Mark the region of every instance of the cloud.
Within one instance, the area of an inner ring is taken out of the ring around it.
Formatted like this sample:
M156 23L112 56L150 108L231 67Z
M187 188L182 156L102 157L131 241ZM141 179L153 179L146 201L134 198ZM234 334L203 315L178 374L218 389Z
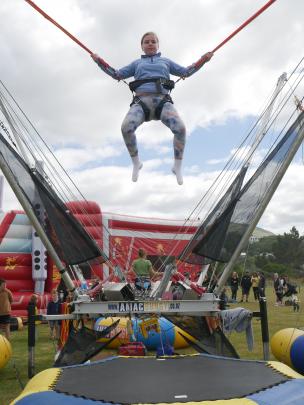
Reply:
M108 145L102 148L91 148L87 146L86 148L77 148L69 147L57 149L55 155L58 160L61 164L66 170L72 170L79 171L84 169L88 165L90 166L97 165L99 166L101 162L107 159L115 157L115 158L121 155L121 151L117 148Z

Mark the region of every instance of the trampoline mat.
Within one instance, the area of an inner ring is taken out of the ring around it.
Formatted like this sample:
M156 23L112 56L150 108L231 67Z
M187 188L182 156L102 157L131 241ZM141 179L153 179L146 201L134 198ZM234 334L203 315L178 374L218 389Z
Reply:
M208 400L230 399L244 397L289 380L289 378L271 368L265 362L255 361L238 360L201 355L160 359L152 358L140 358L116 357L103 361L80 366L63 368L60 376L53 387L54 391L100 401L125 404L146 403L161 403L194 402Z

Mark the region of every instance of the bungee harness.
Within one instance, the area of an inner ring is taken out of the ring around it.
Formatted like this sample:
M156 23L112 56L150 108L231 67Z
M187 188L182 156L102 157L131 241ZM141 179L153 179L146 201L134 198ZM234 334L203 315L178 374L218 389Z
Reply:
M135 94L136 89L143 84L150 83L155 83L156 85L157 92L161 94L162 90L162 87L171 92L175 85L175 81L163 78L148 78L146 79L136 80L129 83L129 87L133 95L133 99L130 106L136 104L140 105L144 113L145 121L150 121L150 113L151 113L150 109L143 101L139 96ZM154 111L154 115L155 119L159 120L164 106L168 102L174 104L170 94L163 94L161 100L156 107Z

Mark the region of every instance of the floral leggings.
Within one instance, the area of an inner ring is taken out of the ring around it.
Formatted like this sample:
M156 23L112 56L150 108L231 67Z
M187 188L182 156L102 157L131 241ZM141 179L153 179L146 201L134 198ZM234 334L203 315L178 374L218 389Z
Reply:
M185 145L186 135L186 131L185 126L178 114L172 103L166 102L163 107L160 118L161 122L169 128L174 135L173 143L175 159L182 159ZM135 133L136 129L145 121L145 116L142 107L138 104L133 104L129 110L122 124L121 128L124 140L131 157L134 157L138 155L137 141ZM150 120L156 120L154 113L156 108L162 99L162 96L141 96L140 98L143 102L150 110Z

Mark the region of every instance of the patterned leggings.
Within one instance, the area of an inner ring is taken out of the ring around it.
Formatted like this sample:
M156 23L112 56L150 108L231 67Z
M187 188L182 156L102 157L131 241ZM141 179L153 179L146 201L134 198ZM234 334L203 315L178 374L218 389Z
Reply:
M160 118L161 122L169 128L174 135L173 143L175 159L182 159L186 140L186 131L185 126L178 114L172 103L168 102L164 104ZM145 116L142 107L138 104L133 104L129 110L122 124L121 128L124 140L131 157L137 156L138 154L137 141L135 133L136 129L145 121ZM154 113L155 109L161 100L162 96L141 96L140 98L147 106L150 110L150 120L155 120Z

